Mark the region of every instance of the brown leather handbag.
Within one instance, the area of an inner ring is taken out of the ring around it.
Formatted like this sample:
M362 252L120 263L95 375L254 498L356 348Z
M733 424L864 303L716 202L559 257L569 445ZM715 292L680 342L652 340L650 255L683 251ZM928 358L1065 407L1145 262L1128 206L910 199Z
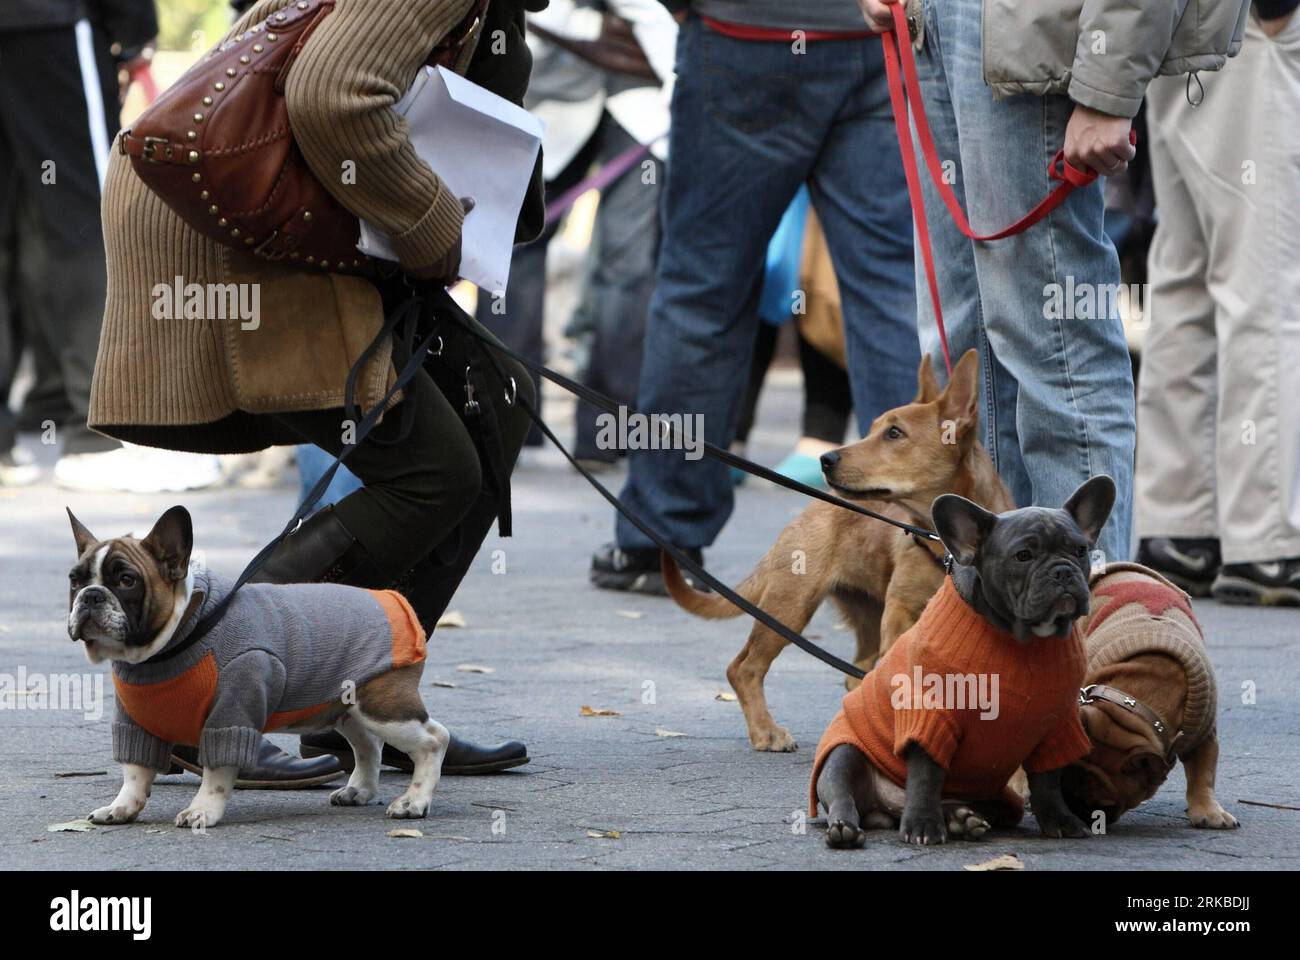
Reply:
M166 91L117 139L120 152L129 156L140 179L190 226L210 239L269 260L332 272L369 274L375 263L357 250L359 219L337 201L310 170L293 137L284 92L290 67L315 27L334 9L335 0L299 0L213 48ZM474 32L488 0L480 0L432 53L427 63L450 66Z

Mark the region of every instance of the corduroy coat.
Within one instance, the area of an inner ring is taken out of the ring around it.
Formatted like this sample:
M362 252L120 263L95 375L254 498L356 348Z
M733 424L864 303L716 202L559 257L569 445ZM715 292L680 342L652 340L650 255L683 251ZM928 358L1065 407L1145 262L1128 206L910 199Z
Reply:
M380 289L367 279L265 261L205 238L187 226L135 174L129 158L113 150L102 201L109 286L89 412L90 426L104 434L147 445L203 452L244 452L299 440L268 414L342 407L346 373L383 326ZM285 92L293 134L312 171L346 208L388 233L404 267L415 270L435 263L459 237L463 216L458 198L412 149L404 120L388 108L406 92L432 50L468 13L474 0L340 0L309 38L290 71ZM453 67L510 100L521 102L532 63L523 34L521 0L495 0ZM257 304L256 317L168 317L159 292L185 285L237 285L246 305ZM369 360L357 382L357 401L364 410L378 402L395 378L389 343ZM540 175L536 176L522 215L517 239L527 239L541 228ZM231 27L231 36L295 0L260 0ZM474 56L483 35L500 40L490 56ZM355 177L343 178L344 165L355 165Z

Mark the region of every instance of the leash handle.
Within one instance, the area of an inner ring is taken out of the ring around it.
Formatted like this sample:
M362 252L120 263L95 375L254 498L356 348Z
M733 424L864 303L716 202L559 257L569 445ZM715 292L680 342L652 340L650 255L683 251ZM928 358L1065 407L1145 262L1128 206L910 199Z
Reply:
M946 183L921 96L919 79L910 42L906 15L902 2L891 5L895 30L881 34L890 99L915 223L922 251L926 276L947 372L951 377L952 367L921 189L918 164L909 126L909 112L930 177L959 231L969 239L982 242L993 241L1021 233L1040 221L1065 200L1075 189L1092 184L1097 178L1097 172L1077 168L1065 161L1064 150L1059 150L1048 165L1048 178L1060 183L1030 211L1007 227L991 233L980 234L974 231L950 184ZM1129 141L1136 146L1136 131L1130 129Z

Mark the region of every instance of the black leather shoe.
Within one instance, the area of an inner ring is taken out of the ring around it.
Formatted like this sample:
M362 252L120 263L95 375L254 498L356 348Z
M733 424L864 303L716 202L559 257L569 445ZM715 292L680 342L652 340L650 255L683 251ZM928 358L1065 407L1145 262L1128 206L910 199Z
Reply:
M496 773L526 764L530 761L526 746L521 742L512 740L486 747L463 740L452 734L443 763L442 774L452 776L464 776ZM350 772L354 765L353 753L346 739L333 730L301 737L300 751L303 757L313 758L328 755L335 757ZM385 743L381 760L382 764L408 773L413 772L413 763L406 754Z
M606 543L592 555L590 570L590 582L601 589L639 593L656 596L667 596L667 591L662 578L660 552L659 548L638 548L625 550L612 543ZM702 551L698 548L686 548L682 551L696 562L702 564ZM683 570L682 574L687 583L696 588L707 591L708 587L694 581L690 574Z
M347 772L336 757L324 756L308 759L296 757L283 751L268 740L263 738L255 766L240 771L234 786L239 789L298 789L315 786L337 780ZM178 745L173 747L171 758L173 765L202 776L202 767L198 761L198 752L196 748Z

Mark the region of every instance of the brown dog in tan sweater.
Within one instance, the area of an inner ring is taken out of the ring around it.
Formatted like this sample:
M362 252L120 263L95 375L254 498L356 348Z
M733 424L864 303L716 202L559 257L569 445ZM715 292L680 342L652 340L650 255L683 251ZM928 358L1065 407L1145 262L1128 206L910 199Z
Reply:
M1240 822L1217 802L1214 790L1218 755L1216 683L1200 626L1194 615L1187 594L1154 571L1134 563L1114 563L1092 573L1090 612L1080 623L1088 665L1080 709L1081 719L1094 747L1091 754L1066 769L1061 781L1065 799L1075 814L1091 824L1101 816L1107 825L1154 794L1180 759L1186 774L1187 815L1192 827L1216 829L1235 828Z

